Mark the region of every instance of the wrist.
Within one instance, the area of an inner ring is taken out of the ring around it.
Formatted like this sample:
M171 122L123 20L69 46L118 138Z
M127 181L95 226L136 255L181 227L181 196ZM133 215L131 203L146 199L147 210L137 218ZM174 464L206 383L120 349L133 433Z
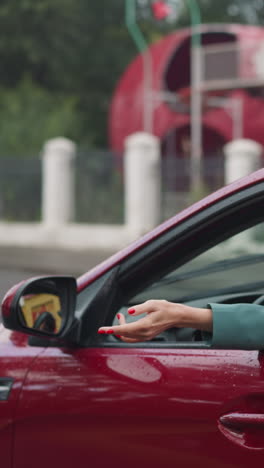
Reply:
M213 328L213 323L212 310L209 308L198 308L185 305L182 305L182 314L181 327L188 327L210 332Z

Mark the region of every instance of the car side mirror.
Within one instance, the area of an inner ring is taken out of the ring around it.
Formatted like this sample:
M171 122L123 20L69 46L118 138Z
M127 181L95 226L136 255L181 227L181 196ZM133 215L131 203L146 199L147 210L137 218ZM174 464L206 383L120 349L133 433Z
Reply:
M55 276L34 278L21 283L10 289L5 296L2 303L2 311L3 323L6 328L37 336L42 336L58 338L65 336L70 329L72 325L74 318L77 291L75 278L71 277Z

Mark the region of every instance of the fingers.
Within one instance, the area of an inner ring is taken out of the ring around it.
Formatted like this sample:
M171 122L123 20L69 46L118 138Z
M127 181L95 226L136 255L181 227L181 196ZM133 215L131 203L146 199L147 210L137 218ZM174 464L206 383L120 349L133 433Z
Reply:
M123 341L129 343L135 343L139 341L141 341L140 340L133 338L129 338L124 336L118 335L119 338ZM116 314L119 321L119 324L122 325L126 324L126 320L123 314L122 313Z
M163 301L161 300L150 300L138 305L136 305L128 309L128 314L135 316L145 313L148 314L157 310L159 310L158 309Z
M115 334L116 329L119 325L116 326L106 327L100 327L98 331L99 334L103 334L107 333L108 334ZM126 320L123 314L122 313L118 313L117 315L117 319L118 319L120 325L126 325Z
M135 335L137 335L138 327L138 323L139 321L130 323L127 324L117 325L109 327L103 327L99 328L98 333L101 334L115 334L129 337Z
M117 315L117 319L118 319L120 325L122 325L126 324L126 321L124 315L122 313L118 313ZM125 338L120 335L115 335L119 338L124 341L127 341L123 339ZM128 341L126 342L131 342L129 341Z
M151 339L152 333L150 330L150 326L152 322L148 316L144 317L134 322L126 323L125 317L122 313L118 313L117 317L119 321L119 325L115 325L106 327L106 326L99 328L98 333L101 334L113 334L117 336L126 342L131 343L139 342ZM166 301L160 300L149 300L142 304L136 305L128 309L128 314L133 316L137 316L141 314L145 314L147 315L159 310L163 306Z
M135 343L142 342L142 339L131 338L123 337L125 336L120 336L120 338L123 342L130 343Z
M126 320L123 314L122 313L118 313L117 315L117 319L118 319L120 325L122 325L126 324Z

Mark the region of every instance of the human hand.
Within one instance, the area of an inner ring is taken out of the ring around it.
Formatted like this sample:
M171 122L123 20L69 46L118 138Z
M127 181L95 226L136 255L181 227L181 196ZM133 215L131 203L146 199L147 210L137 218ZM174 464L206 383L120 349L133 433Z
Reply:
M98 331L99 334L114 334L118 336L124 341L128 343L134 343L150 340L167 329L173 327L192 327L210 331L212 327L212 314L210 309L203 309L195 308L181 304L174 303L163 300L149 300L142 304L137 305L127 310L129 314L135 316L146 314L145 316L136 321L131 323L127 323L123 314L119 313L117 316L119 321L119 325L108 327L101 327Z

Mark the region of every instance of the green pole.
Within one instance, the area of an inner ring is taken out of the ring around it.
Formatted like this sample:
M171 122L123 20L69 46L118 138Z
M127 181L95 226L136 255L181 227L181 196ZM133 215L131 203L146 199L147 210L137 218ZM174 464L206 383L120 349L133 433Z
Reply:
M142 33L137 24L136 19L136 15L135 0L126 0L126 7L125 11L126 25L138 49L141 54L148 46L148 45Z
M201 13L196 0L187 0L188 7L190 12L192 29L193 28L197 28L196 27L201 24ZM201 46L201 37L200 32L194 29L194 31L192 31L192 46Z

